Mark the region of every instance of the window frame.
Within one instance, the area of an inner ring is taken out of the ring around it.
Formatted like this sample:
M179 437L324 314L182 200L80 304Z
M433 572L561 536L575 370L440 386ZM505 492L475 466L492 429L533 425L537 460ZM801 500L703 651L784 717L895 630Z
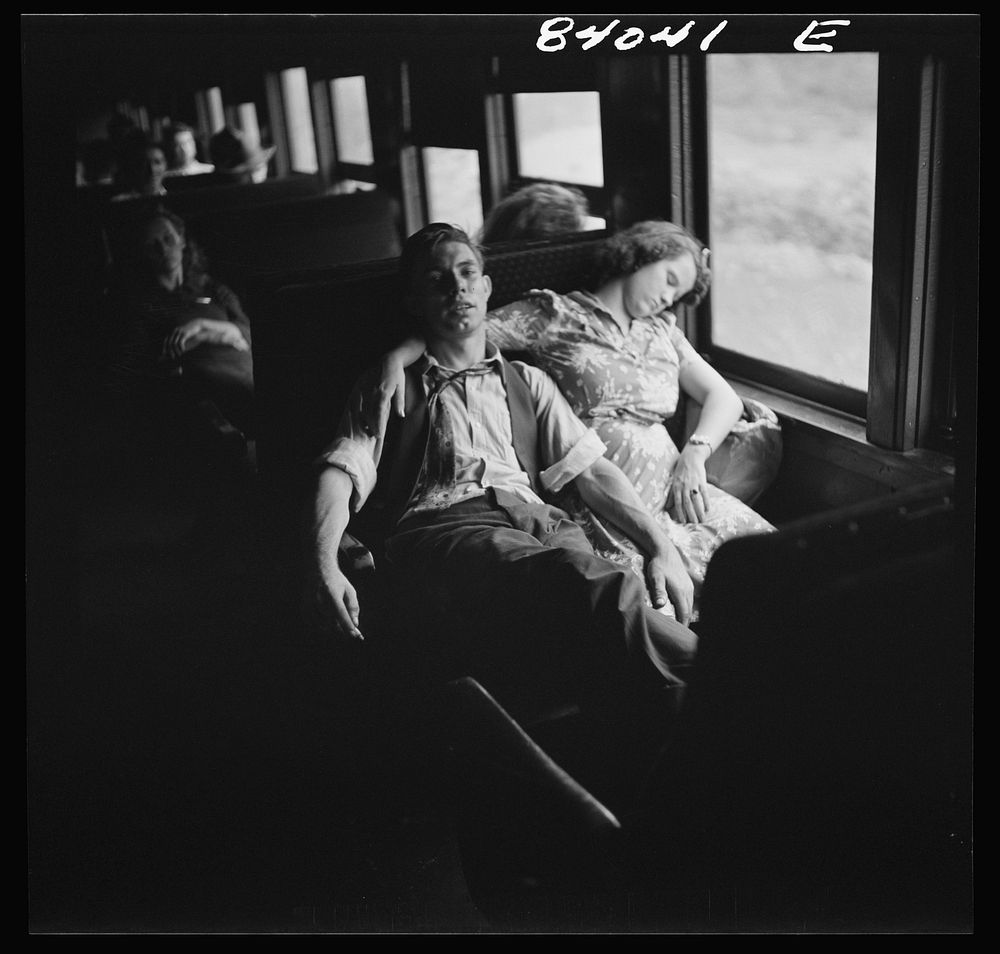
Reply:
M486 212L501 199L522 186L537 182L553 182L578 189L586 198L593 214L608 220L609 193L607 177L607 157L606 72L601 61L585 61L573 57L544 61L545 70L541 72L539 60L508 56L491 58L491 81L486 89L485 109L487 141L484 152L487 166L484 182L489 194L484 196L484 208ZM544 179L526 175L519 169L514 98L516 94L562 93L567 92L596 92L598 96L603 155L604 186L597 186L566 180Z
M936 304L942 257L941 235L942 193L938 170L941 157L944 64L939 56L879 51L879 75L869 381L867 393L712 344L712 301L709 293L689 327L694 345L724 375L851 416L864 424L867 442L886 449L908 451L920 446L946 450L939 435L948 429L934 409L942 404L937 389L953 387L951 380L934 381L934 341L949 332ZM676 117L672 127L671 177L680 200L674 215L710 245L707 57L679 57L683 62L667 68L667 96ZM749 49L738 52L771 52Z
M371 102L370 77L364 70L325 76L317 85L322 84L324 101L324 121L325 131L329 138L329 147L332 157L330 168L330 181L349 179L377 185L376 170L374 124ZM337 141L335 107L332 86L336 80L360 77L364 80L365 90L365 105L373 157L370 163L349 162L341 159L341 144Z

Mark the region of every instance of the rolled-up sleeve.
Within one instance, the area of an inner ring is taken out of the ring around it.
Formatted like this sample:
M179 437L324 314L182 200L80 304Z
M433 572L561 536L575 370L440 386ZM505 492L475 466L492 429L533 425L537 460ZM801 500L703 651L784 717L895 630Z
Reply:
M335 438L314 463L318 469L330 466L343 470L351 479L353 486L350 507L352 512L357 512L362 508L374 489L377 481L377 467L382 448L382 440L368 435L360 426L348 409L343 413ZM353 398L349 406L354 405Z
M319 467L330 466L343 470L352 480L353 488L350 507L352 512L357 512L362 508L373 490L376 482L376 467L370 451L358 442L347 438L337 438L324 453L318 461Z
M543 486L552 493L557 493L605 454L606 447L595 431L591 430L576 416L552 379L542 370L521 362L513 362L524 378L532 392L538 413L540 463L542 467L540 475Z

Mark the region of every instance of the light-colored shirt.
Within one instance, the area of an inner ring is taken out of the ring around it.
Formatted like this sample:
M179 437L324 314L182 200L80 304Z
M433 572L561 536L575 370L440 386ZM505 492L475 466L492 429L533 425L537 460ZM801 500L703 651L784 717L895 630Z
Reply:
M456 478L453 486L424 488L423 471L417 482L418 489L404 516L425 510L440 509L469 498L482 495L490 487L506 490L529 503L541 503L515 456L502 362L496 348L488 343L486 360L475 367L488 367L491 373L467 376L444 389L440 396L453 423ZM550 377L531 365L516 362L532 394L537 413L540 480L544 489L556 494L605 453L605 447L601 439L576 416ZM344 470L353 480L351 510L360 510L374 489L383 442L366 434L353 414L345 411L335 440L322 456L321 462ZM424 353L421 378L428 395L439 376L456 373L442 367L431 355Z
M167 177L205 174L213 172L215 168L213 164L205 163L196 160L191 163L182 167L169 169L163 174Z

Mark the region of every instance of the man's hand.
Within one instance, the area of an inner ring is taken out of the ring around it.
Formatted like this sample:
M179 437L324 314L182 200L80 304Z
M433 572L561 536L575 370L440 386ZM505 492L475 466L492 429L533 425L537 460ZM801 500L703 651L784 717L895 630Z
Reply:
M351 639L359 641L365 639L359 628L360 609L356 590L339 567L316 571L306 588L304 609L307 620L324 633L332 629Z
M689 622L693 611L694 593L694 585L681 560L676 548L666 540L666 545L660 548L646 560L645 569L646 580L653 606L659 609L666 605L668 600L673 607L677 620L686 626Z
M684 566L678 550L646 509L634 486L617 466L605 458L598 458L574 480L584 503L597 514L621 529L646 557L645 573L648 590L654 607L661 609L669 598L678 620L686 626L692 614L694 591L693 583Z

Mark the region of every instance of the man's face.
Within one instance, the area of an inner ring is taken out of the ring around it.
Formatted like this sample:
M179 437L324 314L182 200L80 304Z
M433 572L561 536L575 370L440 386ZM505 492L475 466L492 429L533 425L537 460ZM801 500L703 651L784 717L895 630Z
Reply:
M485 275L475 252L465 242L447 241L439 244L425 256L423 262L415 266L411 281L408 303L411 312L421 318L428 336L448 340L457 340L474 335L482 329L492 286L489 276Z
M197 157L197 147L192 132L185 130L174 133L173 146L173 159L176 166L182 168L195 161Z
M170 274L182 268L185 243L184 239L168 219L157 218L148 223L142 238L142 252L144 257L158 274Z

